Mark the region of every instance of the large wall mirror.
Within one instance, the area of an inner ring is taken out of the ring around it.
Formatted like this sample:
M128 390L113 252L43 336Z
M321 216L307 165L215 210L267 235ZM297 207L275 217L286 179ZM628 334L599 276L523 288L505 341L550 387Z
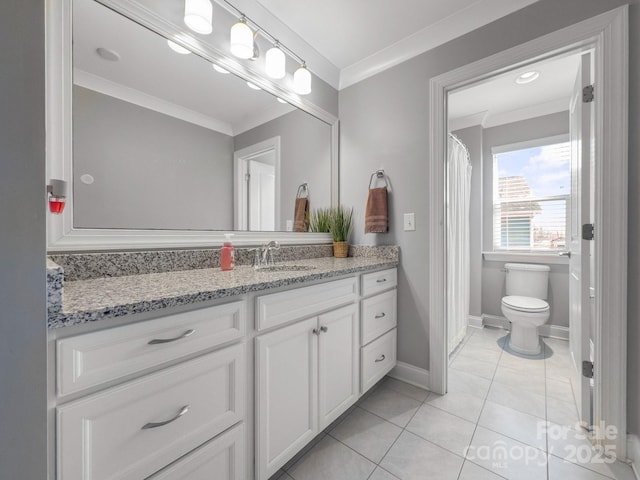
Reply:
M308 196L311 208L324 208L337 203L337 118L316 108L306 108L295 96L266 82L186 33L171 15L179 17L181 1L58 0L63 8L62 18L72 19L68 29L61 28L59 41L69 46L59 85L67 95L58 100L49 99L60 112L65 127L58 155L48 159L48 178L62 178L68 182L68 209L61 217L53 216L49 224L49 247L50 251L202 246L219 244L223 232L236 231L238 244L255 244L275 237L287 243L312 243L328 241L326 234L293 233L295 200L298 195ZM218 15L234 18L218 5Z

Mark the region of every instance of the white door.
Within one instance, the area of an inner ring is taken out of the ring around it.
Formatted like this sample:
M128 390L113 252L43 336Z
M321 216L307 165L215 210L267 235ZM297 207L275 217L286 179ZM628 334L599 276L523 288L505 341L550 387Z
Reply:
M275 166L253 159L248 161L247 175L248 189L248 218L250 231L275 231Z
M357 400L359 389L359 319L357 305L351 305L323 315L319 316L319 424L319 428L323 429L341 415Z
M593 223L593 211L591 204L593 194L592 187L592 171L594 164L592 120L593 101L584 102L582 89L592 84L591 52L583 54L575 85L570 108L571 164L571 204L570 277L570 347L572 360L571 381L580 418L584 426L592 426L591 380L582 374L583 361L592 361L592 305L594 301L590 291L595 276L591 270L595 240L584 240L582 227Z
M317 382L318 335L314 331L317 327L318 317L314 317L257 337L256 338L256 428L257 435L256 468L258 480L267 480L318 433Z

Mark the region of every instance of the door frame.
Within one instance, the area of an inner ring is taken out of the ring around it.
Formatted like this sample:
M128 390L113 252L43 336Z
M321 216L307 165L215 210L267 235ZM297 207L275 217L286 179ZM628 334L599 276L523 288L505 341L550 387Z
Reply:
M585 47L594 48L596 77L595 133L598 140L596 147L596 190L595 215L597 241L596 246L596 302L594 418L595 425L612 425L618 428L617 438L606 443L614 446L617 458L626 459L627 299L627 258L628 70L628 6L623 6L433 78L430 82L429 172L430 208L429 229L430 233L429 256L429 341L430 389L436 393L445 394L447 383L447 357L446 278L445 171L447 124L447 95L449 91L552 56ZM603 318L607 319L607 328L603 328ZM593 442L602 443L596 437Z
M279 232L281 203L280 192L281 157L280 136L276 136L241 149L234 152L233 160L234 164L234 230L248 230L247 201L246 203L247 193L245 178L247 161L270 151L274 151L275 157L275 230Z

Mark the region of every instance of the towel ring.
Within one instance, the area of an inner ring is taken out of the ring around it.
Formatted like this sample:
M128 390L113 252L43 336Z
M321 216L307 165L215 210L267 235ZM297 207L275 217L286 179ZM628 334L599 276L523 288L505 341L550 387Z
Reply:
M296 195L296 198L304 198L300 196L303 194L301 193L306 193L306 198L310 197L309 196L309 191L308 184L309 183L305 182L298 187Z
M378 170L372 174L370 178L369 185L369 189L371 189L372 182L374 181L374 177L377 179L383 179L385 183L385 186L388 190L389 186L389 185L386 174L385 174L384 170Z

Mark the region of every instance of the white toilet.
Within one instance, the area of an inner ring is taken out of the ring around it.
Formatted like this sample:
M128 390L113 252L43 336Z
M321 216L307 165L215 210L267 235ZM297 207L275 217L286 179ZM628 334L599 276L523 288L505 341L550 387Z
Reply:
M537 328L546 323L550 316L550 305L546 302L548 290L548 280L550 267L546 265L506 263L505 267L506 273L506 296L502 298L501 308L504 315L511 323L511 331L509 345L510 349L517 353L527 355L536 355L540 353L541 349Z

